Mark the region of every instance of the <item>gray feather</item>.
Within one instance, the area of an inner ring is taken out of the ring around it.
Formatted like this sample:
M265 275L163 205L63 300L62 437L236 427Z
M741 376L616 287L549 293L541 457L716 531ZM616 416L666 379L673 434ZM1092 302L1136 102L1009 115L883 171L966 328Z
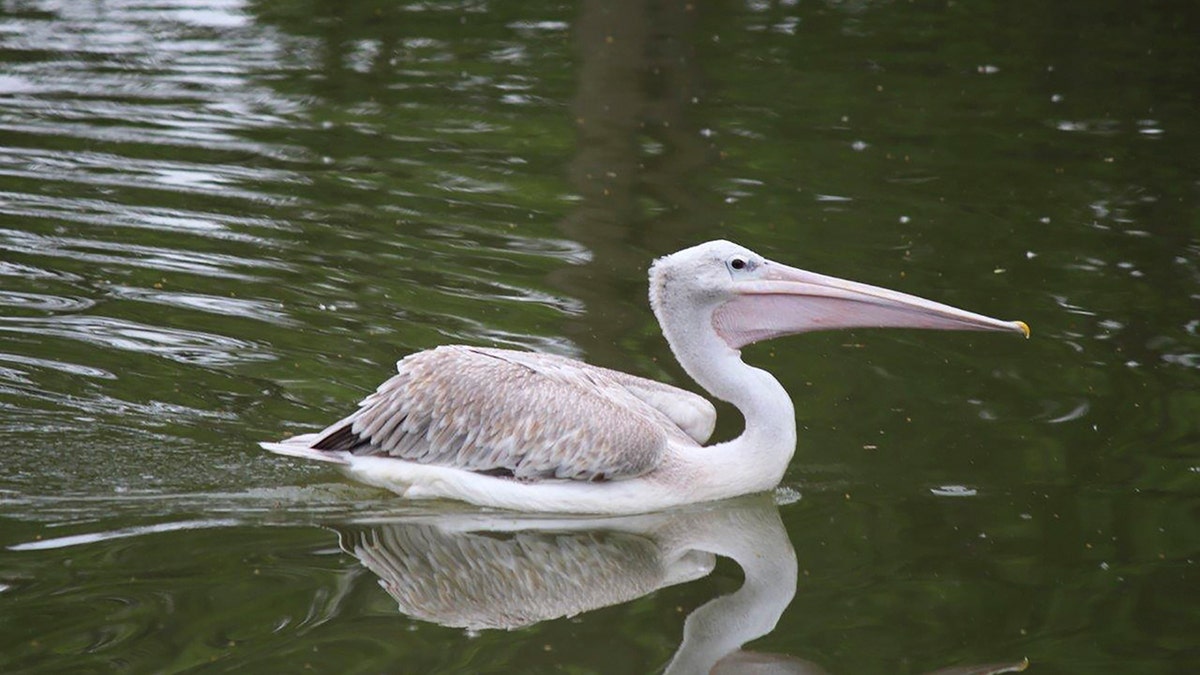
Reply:
M311 446L320 449L350 448L357 454L385 456L482 472L500 473L522 479L554 478L578 480L609 480L639 476L657 467L669 439L694 445L696 436L710 434L715 411L704 398L664 384L556 356L497 349L449 346L413 354L397 363L398 373L361 402L359 411L324 430ZM347 443L347 431L352 435L353 445Z

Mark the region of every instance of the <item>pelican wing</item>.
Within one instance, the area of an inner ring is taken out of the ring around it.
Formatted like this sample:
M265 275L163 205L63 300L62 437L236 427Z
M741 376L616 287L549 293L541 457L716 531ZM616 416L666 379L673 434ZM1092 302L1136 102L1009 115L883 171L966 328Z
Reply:
M657 381L555 355L494 349L481 349L480 351L496 354L515 362L547 374L553 369L565 372L574 371L589 378L598 386L606 389L619 388L636 397L662 414L696 443L703 444L711 437L716 421L716 410L712 403L703 397L683 389Z
M359 410L318 434L311 448L350 451L356 454L390 456L402 459L524 479L551 478L582 480L613 480L641 475L658 466L669 438L691 440L670 418L602 370L560 357L505 350L450 346L413 354L397 363L398 373L361 402Z

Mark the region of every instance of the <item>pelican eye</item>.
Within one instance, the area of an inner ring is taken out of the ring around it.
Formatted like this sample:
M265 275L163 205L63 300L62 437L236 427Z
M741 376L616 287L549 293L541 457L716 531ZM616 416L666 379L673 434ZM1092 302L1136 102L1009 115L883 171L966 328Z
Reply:
M728 270L731 275L740 276L744 274L753 273L759 263L755 259L746 257L740 255L736 255L726 259L726 265Z

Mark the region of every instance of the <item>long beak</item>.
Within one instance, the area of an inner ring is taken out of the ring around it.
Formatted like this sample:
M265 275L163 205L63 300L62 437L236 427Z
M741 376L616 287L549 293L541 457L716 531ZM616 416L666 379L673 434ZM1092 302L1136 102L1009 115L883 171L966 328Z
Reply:
M788 334L827 329L873 327L902 327L949 330L1006 331L1022 333L1027 339L1031 333L1028 325L1020 321L1003 321L896 291L809 272L768 261L759 279L736 282L736 297L718 307L713 316L713 324L719 335L734 349L762 340Z

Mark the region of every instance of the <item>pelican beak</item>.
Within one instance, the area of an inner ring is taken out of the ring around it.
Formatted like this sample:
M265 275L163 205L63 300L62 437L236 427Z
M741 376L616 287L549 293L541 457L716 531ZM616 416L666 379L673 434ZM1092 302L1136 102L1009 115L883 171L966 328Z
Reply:
M819 330L870 327L899 327L952 330L1003 331L1019 332L1028 338L1031 330L1024 322L999 320L904 293L809 272L769 261L764 264L756 278L735 282L735 297L719 306L713 314L713 325L720 336L734 349L759 341L783 335Z

